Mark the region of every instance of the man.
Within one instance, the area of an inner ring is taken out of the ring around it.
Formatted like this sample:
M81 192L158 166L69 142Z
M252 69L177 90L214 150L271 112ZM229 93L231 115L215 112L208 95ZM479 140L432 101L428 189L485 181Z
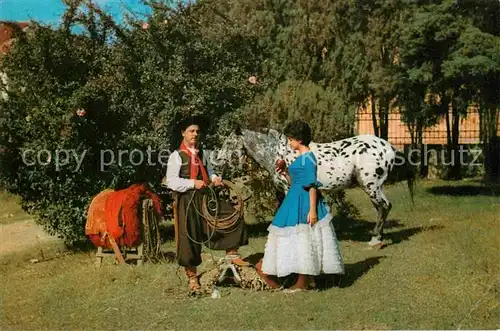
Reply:
M174 206L177 260L180 265L184 266L188 281L189 288L193 292L199 291L201 287L197 276L197 266L202 263L201 255L202 243L212 250L226 250L226 254L230 257L235 265L247 265L238 252L239 246L248 244L247 230L243 220L238 220L231 229L226 229L222 231L217 231L207 224L206 220L201 215L203 195L211 181L216 187L223 185L222 179L214 173L209 161L207 168L203 165L203 151L198 149L199 137L205 122L202 117L188 117L178 123L177 130L181 133L182 139L179 148L170 155L164 184L170 189L174 191ZM226 201L218 201L219 205L218 217L223 218L234 211L233 207Z

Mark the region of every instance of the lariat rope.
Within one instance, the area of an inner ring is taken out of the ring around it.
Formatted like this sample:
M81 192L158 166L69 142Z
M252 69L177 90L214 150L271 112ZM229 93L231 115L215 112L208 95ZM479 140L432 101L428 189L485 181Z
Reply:
M235 211L230 215L224 218L218 218L219 208L219 201L212 183L203 191L202 209L200 212L196 205L192 203L195 197L196 191L192 191L190 199L186 207L186 212L185 214L187 217L189 209L192 205L198 215L206 220L207 225L209 228L208 232L210 233L207 240L201 242L194 239L189 233L188 220L186 222L186 233L191 241L198 244L205 244L211 241L216 232L220 232L227 234L234 232L238 229L235 225L243 214L243 201L241 194L236 185L229 181L223 180L224 184L235 192L237 197L238 203L235 207ZM210 195L210 199L206 196Z

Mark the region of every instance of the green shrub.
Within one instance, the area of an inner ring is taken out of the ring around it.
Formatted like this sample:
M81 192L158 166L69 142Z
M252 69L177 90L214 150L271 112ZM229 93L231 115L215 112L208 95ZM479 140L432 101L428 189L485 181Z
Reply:
M4 90L9 98L0 102L0 183L8 191L21 197L23 206L48 232L59 236L69 243L83 238L87 209L93 196L106 188L120 189L137 182L147 182L157 191L164 171L162 161L166 162L171 144L172 125L180 113L202 113L227 122L231 113L244 105L254 92L248 88L248 63L253 63L251 52L243 59L241 49L245 44L240 35L228 33L217 39L206 37L197 21L198 12L191 5L172 8L156 5L146 27L138 20L130 20L126 26L117 26L111 18L92 5L83 13L75 5L67 10L62 27L51 29L34 23L29 35L20 35L11 51L2 59L2 69L9 79ZM217 134L227 129L214 122L207 135L207 148L218 141ZM82 35L70 34L70 27L77 24L85 28Z

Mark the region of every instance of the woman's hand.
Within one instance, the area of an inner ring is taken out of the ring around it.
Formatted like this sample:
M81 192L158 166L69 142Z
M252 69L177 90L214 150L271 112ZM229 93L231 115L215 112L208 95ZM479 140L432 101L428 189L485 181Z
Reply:
M318 216L316 211L310 211L308 214L307 219L307 223L311 225L311 226L317 223L318 221Z
M279 173L280 174L286 174L287 172L286 162L283 160L277 160L275 164L275 171Z

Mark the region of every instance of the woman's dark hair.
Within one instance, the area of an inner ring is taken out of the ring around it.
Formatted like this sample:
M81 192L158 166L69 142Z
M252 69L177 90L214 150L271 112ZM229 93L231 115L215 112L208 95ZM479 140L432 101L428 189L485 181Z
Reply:
M284 134L288 137L294 138L295 139L301 141L303 145L308 146L312 139L312 131L310 127L306 122L300 120L296 120L289 123L284 130Z

